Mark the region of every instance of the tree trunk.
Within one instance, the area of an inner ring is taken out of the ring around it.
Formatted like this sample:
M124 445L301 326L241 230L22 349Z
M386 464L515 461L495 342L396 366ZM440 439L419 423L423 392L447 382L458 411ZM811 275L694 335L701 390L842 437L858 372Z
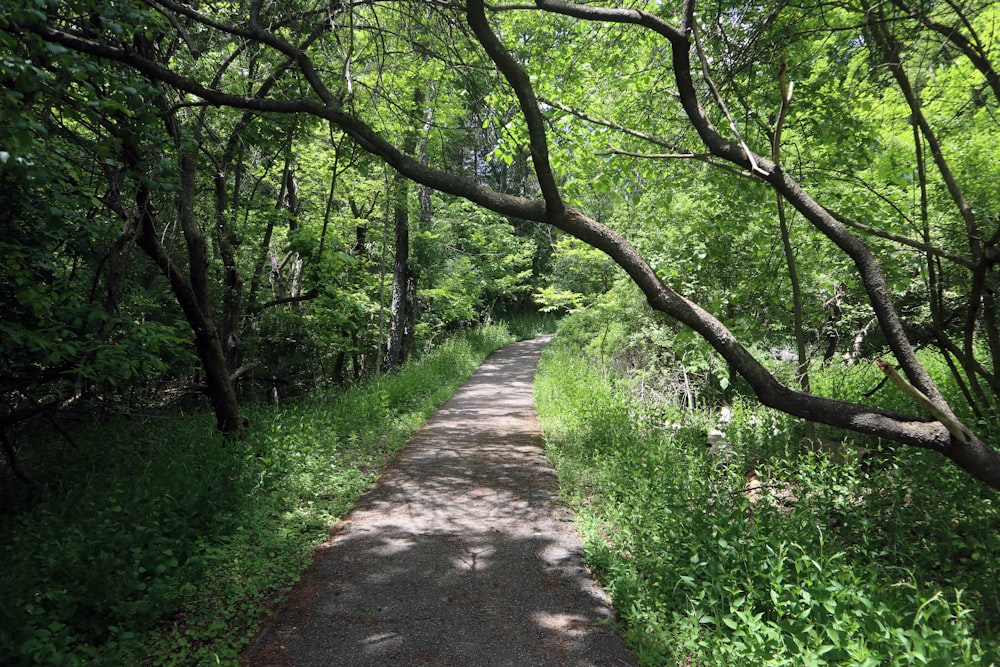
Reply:
M244 310L243 297L243 281L236 263L235 250L238 244L237 240L226 220L230 212L228 197L228 185L224 171L218 171L215 176L216 234L224 271L223 322L222 338L224 345L227 368L233 373L242 363L240 340ZM239 194L238 189L234 187L234 208Z
M406 330L408 303L407 284L410 276L409 261L409 219L406 198L408 192L407 181L398 173L394 178L394 188L395 193L393 209L394 235L394 260L392 286L390 302L390 322L385 356L383 360L383 371L393 371L405 362Z
M141 181L136 191L136 243L156 264L166 279L194 334L195 350L201 362L206 382L206 392L215 414L218 428L224 435L238 432L243 424L236 395L226 361L226 357L212 313L209 289L207 249L195 219L194 204L197 163L195 150L184 147L175 117L169 115L165 119L168 131L175 140L180 168L180 190L178 194L178 213L188 250L189 276L185 276L177 262L170 257L161 243L157 231L157 222L148 185ZM123 163L127 168L139 171L142 164L141 151L134 134L123 132Z
M385 356L382 363L382 370L387 371L395 370L405 362L408 352L413 346L412 301L416 291L416 284L409 262L409 180L402 174L397 172L393 179L393 219L395 231L394 238L394 257L393 278L390 305L390 323ZM417 144L418 128L410 128L403 142L403 150L408 153L413 151ZM420 88L415 88L413 96L413 108L417 109L424 103L424 94ZM427 117L432 118L430 110Z
M664 283L648 263L620 234L565 204L549 157L546 122L528 74L490 28L483 0L467 0L467 19L474 35L515 94L527 134L530 154L541 198L533 199L496 191L467 174L428 167L354 115L320 79L307 51L291 46L258 25L259 45L272 48L280 41L284 53L294 58L304 73L313 98L257 99L225 91L166 69L142 55L114 45L96 43L53 27L50 23L26 21L22 26L46 39L86 53L117 60L147 75L214 104L279 113L308 113L335 123L362 147L406 177L440 191L463 198L501 214L557 227L607 254L621 266L644 293L650 305L694 330L743 376L762 403L795 416L936 451L984 482L1000 489L1000 454L985 445L955 419L951 410L918 358L894 305L880 263L870 248L844 226L834 214L814 200L792 176L768 159L753 153L739 136L726 137L717 130L701 101L708 73L698 83L690 61L696 27L694 0L685 1L678 27L647 11L552 0L535 0L534 8L585 20L630 24L648 29L669 43L677 94L688 120L715 162L724 162L767 183L853 262L886 340L909 380L936 408L940 417L910 417L859 404L813 395L786 386L768 372L717 318ZM952 423L953 432L939 418Z
M807 352L803 322L803 303L798 273L790 237L790 232L783 200L779 197L777 201L779 221L783 247L786 258L787 270L791 285L793 300L793 329L797 356L796 373L800 389L808 394L811 390L809 375L809 361ZM816 442L816 434L814 424L807 420L804 424L804 433L805 439L811 442Z
M238 432L243 425L234 388L227 366L225 354L211 312L204 309L201 304L208 302L204 295L199 296L194 287L194 283L186 279L175 262L168 256L157 235L155 218L146 185L140 185L137 197L139 212L139 225L137 243L157 265L165 277L195 335L195 348L205 374L206 392L215 414L218 428L224 435Z

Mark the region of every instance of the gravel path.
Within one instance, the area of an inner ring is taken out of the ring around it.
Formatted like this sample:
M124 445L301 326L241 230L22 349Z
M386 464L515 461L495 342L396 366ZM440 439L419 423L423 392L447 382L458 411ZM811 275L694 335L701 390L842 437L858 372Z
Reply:
M549 337L513 344L491 356L453 398L428 421L377 484L340 523L329 540L316 551L315 560L241 659L246 667L284 665L300 667L401 666L582 666L635 665L634 660L612 628L612 614L607 597L594 583L583 562L581 541L566 510L558 503L556 475L543 453L533 398L533 378L539 355Z

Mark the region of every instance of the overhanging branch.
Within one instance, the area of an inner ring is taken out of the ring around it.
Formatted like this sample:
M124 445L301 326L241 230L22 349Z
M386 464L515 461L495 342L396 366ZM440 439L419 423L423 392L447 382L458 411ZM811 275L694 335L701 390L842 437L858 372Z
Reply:
M26 27L46 39L81 52L122 63L147 76L216 105L276 113L305 113L330 121L361 146L410 179L441 192L460 197L498 213L556 226L611 256L641 288L653 308L676 319L701 335L748 381L762 402L789 414L946 453L967 470L1000 488L1000 473L996 453L974 438L967 444L953 438L942 424L884 412L862 405L829 399L790 389L768 372L718 319L693 302L671 290L622 236L578 211L564 207L549 173L544 172L548 164L544 122L530 86L519 83L524 72L515 61L516 71L505 65L500 40L486 50L524 100L521 107L529 123L530 137L545 201L531 200L495 191L466 176L422 165L359 119L327 100L319 89L312 90L319 99L278 100L234 95L183 76L124 47L109 46L39 24ZM690 121L714 155L748 169L745 151L715 132L699 103L690 70L690 44L686 33L651 15L631 10L615 10L540 0L537 6L588 17L618 17L619 21L647 26L670 39L680 95ZM889 303L877 269L873 256L858 250L858 241L812 199L787 174L768 171L768 181L859 263L859 267L877 307ZM490 34L481 0L470 1L469 23L480 22L477 38L488 43ZM889 320L883 319L883 329L896 315L889 304ZM939 397L924 391L936 405Z
M525 71L504 46L490 27L487 21L482 0L468 0L467 5L467 16L470 27L487 54L507 80L516 95L528 129L530 150L535 173L546 204L546 215L553 217L559 216L565 207L554 178L549 157L544 119L541 112L529 78Z

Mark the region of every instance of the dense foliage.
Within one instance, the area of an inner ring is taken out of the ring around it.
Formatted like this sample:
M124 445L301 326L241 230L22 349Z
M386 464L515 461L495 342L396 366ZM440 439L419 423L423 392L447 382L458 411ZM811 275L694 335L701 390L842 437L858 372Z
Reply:
M135 0L108 7L84 0L11 4L0 27L6 81L3 182L27 194L6 208L12 263L4 278L10 365L3 370L7 425L86 395L94 382L118 384L153 373L191 376L175 351L180 319L190 328L200 384L226 434L241 429L238 382L253 370L285 382L299 351L321 360L325 378L393 369L423 340L493 308L522 304L531 292L549 309L579 307L608 280L563 274L568 262L549 265L552 249L574 252L555 229L607 254L628 273L651 305L703 337L763 403L798 417L937 451L982 481L1000 487L1000 456L989 441L1000 385L1000 332L995 301L1000 234L993 190L1000 82L990 45L998 13L992 2L936 5L846 3L671 5L650 1L632 9L541 0L532 6L420 2L197 6L169 0ZM916 401L902 416L862 401L840 401L811 391L809 361L887 356L886 373ZM916 354L927 346L941 352L959 397L946 397ZM791 382L770 372L760 350L794 350L799 372ZM131 262L133 242L152 262ZM8 427L3 451L13 458Z
M160 665L235 664L237 654L261 624L271 601L284 592L311 561L313 548L327 536L331 526L373 482L403 441L494 350L514 339L507 324L463 333L393 375L379 377L347 389L317 391L281 406L258 402L246 408L254 424L243 440L223 448L205 411L193 417L162 415L78 425L74 430L75 446L67 447L56 432L37 440L31 465L34 469L59 469L44 498L24 499L5 489L0 526L0 554L5 565L0 573L0 662L6 665ZM523 323L521 335L532 335L537 324Z
M738 400L724 419L698 396L698 409L690 410L667 378L628 376L609 359L598 358L601 334L594 322L575 315L562 323L560 335L543 356L536 391L551 457L557 464L565 496L577 511L586 535L588 561L611 594L625 634L642 665L989 665L1000 661L1000 603L994 583L1000 563L997 493L981 488L970 492L957 471L930 472L929 453L876 449L849 442L833 450L803 448L800 425L784 416ZM869 389L877 377L832 367L816 378L835 380L834 393L849 395ZM596 334L591 352L581 353L576 341Z
M622 549L627 566L650 560L622 582L643 580L647 569L672 573L659 584L688 601L728 592L668 632L691 656L723 656L700 644L707 629L731 638L748 618L765 641L750 650L762 656L785 625L817 661L904 655L918 643L943 661L991 652L988 610L982 611L974 580L985 572L988 548L973 545L963 525L985 528L993 515L990 495L950 465L1000 489L1000 5L985 0L533 3L434 0L196 3L180 0L0 0L0 446L7 521L16 535L35 502L54 540L60 525L80 537L150 511L164 516L159 527L138 521L135 535L67 554L65 569L92 590L110 588L86 610L95 627L71 627L78 595L61 579L7 604L17 645L68 656L72 647L130 641L136 628L174 612L189 593L160 589L172 572L207 567L191 549L158 545L161 533L203 535L210 543L226 530L226 514L209 514L244 495L259 460L242 454L245 443L259 442L264 400L282 407L294 396L325 395L404 367L462 328L535 309L573 314L560 336L600 368L626 378L632 398L579 381L615 407L588 444L614 475L630 475L627 494L664 508L666 493L700 509L684 527L663 521L647 536L676 543L713 533L718 564L749 556L767 540L747 537L766 523L793 532L776 540L759 567L839 571L823 594L796 582L810 596L795 619L776 579L772 608L762 596L767 582L754 580L753 592L716 572L715 593L687 584L691 570L674 569L680 554L650 547L644 527ZM111 503L89 519L71 511L91 471L156 468L166 443L149 443L120 423L123 414L145 419L198 411L207 404L224 439L204 432L202 424L179 438L178 467L145 489L108 492ZM882 590L843 593L871 603L872 615L898 627L949 623L955 633L875 639L837 615L838 593L851 577L882 582ZM734 413L729 439L738 462L718 470L692 451L687 419L721 405ZM925 549L936 564L906 558L876 571L847 568L852 552L887 550L866 527ZM789 512L763 502L749 507L739 481L769 466L798 499ZM108 452L72 427L81 414L101 418L122 432ZM845 628L828 650L811 635L814 602ZM48 552L17 549L20 579L49 571ZM131 572L115 582L86 583L101 559ZM703 487L665 481L661 468L714 481ZM176 478L201 487L180 500L167 488ZM935 510L915 500L924 489L937 489ZM809 514L840 517L817 533ZM760 403L790 416L774 417L750 409ZM888 525L921 526L906 539ZM708 552L686 555L700 568ZM52 429L61 447L38 435Z

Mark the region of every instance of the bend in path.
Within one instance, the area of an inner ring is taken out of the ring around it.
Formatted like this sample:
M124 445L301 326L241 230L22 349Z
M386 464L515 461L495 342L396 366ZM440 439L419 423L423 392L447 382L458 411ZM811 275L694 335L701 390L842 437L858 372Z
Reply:
M612 628L613 618L607 596L594 583L583 561L582 544L569 515L557 500L557 477L544 454L533 402L533 378L539 355L549 337L513 344L492 355L459 391L414 435L401 455L316 552L314 562L278 609L276 615L242 656L243 666L418 666L635 665L634 660Z

